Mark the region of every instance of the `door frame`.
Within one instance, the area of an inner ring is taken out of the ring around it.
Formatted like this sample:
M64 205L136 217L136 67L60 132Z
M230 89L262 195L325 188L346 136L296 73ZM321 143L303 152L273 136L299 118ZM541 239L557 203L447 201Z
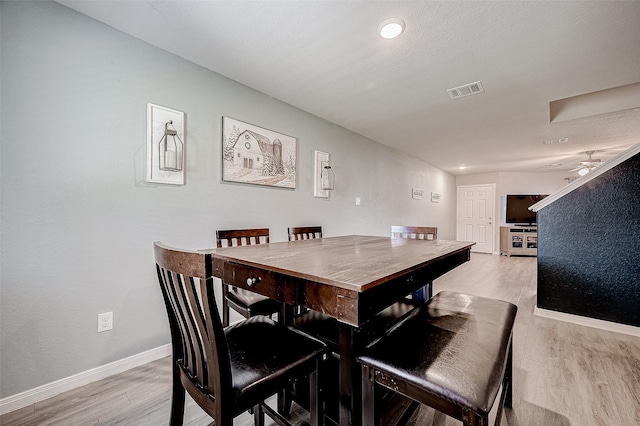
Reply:
M456 208L456 239L459 234L460 220L460 196L462 188L483 187L489 186L493 188L493 195L491 212L492 216L492 221L493 231L491 237L491 254L498 254L499 256L499 251L496 251L496 247L500 247L496 245L496 240L497 230L499 230L499 220L496 220L496 199L497 201L496 186L498 186L494 183L486 183L484 184L477 184L461 185L457 185ZM473 252L473 246L472 249Z

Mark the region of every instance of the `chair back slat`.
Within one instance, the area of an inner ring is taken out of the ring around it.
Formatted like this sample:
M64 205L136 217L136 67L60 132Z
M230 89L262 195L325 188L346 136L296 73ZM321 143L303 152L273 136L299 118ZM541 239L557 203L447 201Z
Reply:
M193 385L184 387L196 399L201 400L203 390L208 393L211 400L211 409L221 413L224 395L231 395L231 367L225 335L215 299L213 288L212 261L211 252L203 252L176 250L157 242L154 246L158 277L169 318L174 356L183 373L183 377L188 379Z
M416 239L427 240L437 240L437 227L425 227L403 226L391 226L391 237L394 238Z
M217 247L219 248L235 246L241 246L266 243L269 243L269 228L257 228L255 229L231 230L218 230L216 233Z
M169 270L162 270L159 272L165 276L164 285L170 303L175 314L182 338L183 354L182 366L188 372L190 376L197 376L199 383L205 383L206 379L203 374L205 362L199 330L194 324L193 316L185 292L185 284L183 276L175 273Z
M309 239L322 238L322 226L310 226L308 227L294 227L288 228L288 233L289 241L302 240Z

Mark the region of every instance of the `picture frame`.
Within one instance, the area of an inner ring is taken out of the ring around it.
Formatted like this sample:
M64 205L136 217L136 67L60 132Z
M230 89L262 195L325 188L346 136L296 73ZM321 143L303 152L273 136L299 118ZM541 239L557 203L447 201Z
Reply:
M147 183L178 185L184 185L185 181L186 137L185 116L184 112L151 103L147 103L147 142L146 151L147 157L146 166L146 179ZM182 142L175 146L175 157L174 161L179 165L178 170L165 170L161 167L160 154L160 147L159 143L165 133L168 123L170 123L170 128L175 131L175 136Z
M323 190L321 183L322 164L330 162L330 154L325 152L314 150L314 197L319 198L323 198L328 199L330 196L330 190Z
M231 118L222 116L222 180L226 182L232 182L292 189L296 189L297 145L297 138L281 133Z

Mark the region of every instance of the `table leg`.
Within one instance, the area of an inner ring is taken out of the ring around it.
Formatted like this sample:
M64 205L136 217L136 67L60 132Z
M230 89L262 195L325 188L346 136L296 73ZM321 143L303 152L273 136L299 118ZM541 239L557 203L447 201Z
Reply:
M282 303L280 308L278 321L286 325L291 325L293 322L294 317L295 313L294 310L294 306L291 305L286 303Z
M356 328L345 324L340 323L339 328L339 342L340 360L339 371L340 375L339 394L339 420L341 426L356 426L361 424L361 407L362 385L361 380L362 374L361 369L355 359L356 354L359 352L362 340Z
M277 403L277 409L278 413L285 416L290 416L293 399L293 389L293 388L289 387L278 392ZM293 323L294 311L294 306L282 302L281 308L278 314L279 316L278 321L288 326Z

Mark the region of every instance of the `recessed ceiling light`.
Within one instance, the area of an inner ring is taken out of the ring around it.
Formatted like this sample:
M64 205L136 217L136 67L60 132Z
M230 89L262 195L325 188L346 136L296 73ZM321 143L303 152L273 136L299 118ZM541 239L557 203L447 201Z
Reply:
M404 21L398 18L392 18L384 20L378 27L378 32L380 36L386 39L392 39L397 37L404 31L405 27Z
M459 169L462 170L466 169L466 166L460 166Z

